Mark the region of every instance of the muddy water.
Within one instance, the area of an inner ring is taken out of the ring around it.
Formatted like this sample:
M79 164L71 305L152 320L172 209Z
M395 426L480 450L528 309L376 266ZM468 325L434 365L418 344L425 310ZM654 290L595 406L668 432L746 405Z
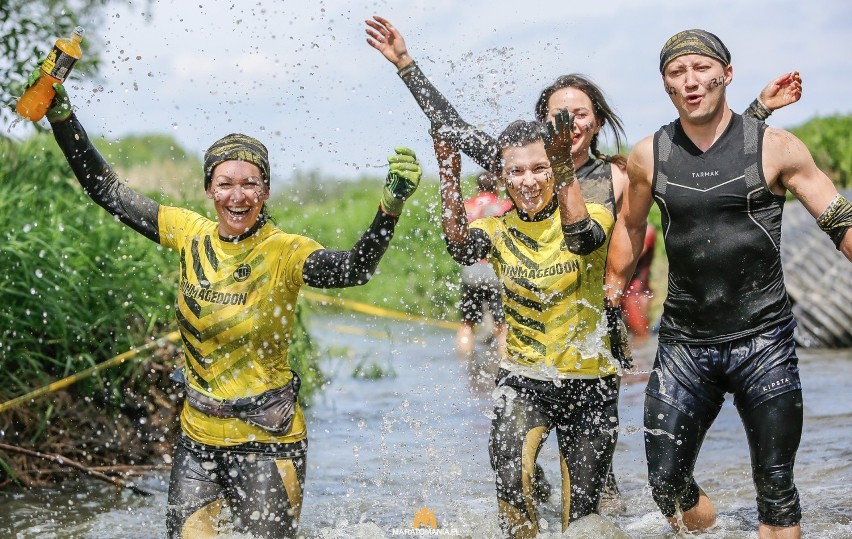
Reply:
M343 316L312 318L312 334L333 355L323 366L331 381L309 412L310 443L308 476L302 518L302 533L309 538L355 537L372 538L395 537L411 530L415 513L424 507L433 513L441 529L458 537L484 538L497 536L495 489L487 455L492 371L486 359L487 346L479 345L476 362L462 362L453 354L453 334L447 330ZM800 351L805 403L805 429L795 473L804 509L803 536L811 538L852 538L852 405L852 351ZM35 492L0 494L0 537L33 538L163 537L167 476L154 473L140 480L142 486L157 493L150 499L115 491L99 483L82 481ZM625 509L573 525L566 537L673 537L648 494L641 429L644 376L634 374L624 379L620 404L621 431L614 464ZM756 538L756 512L744 431L729 400L708 436L697 466L697 479L714 500L720 513L717 527L701 537ZM540 508L545 537L561 537L558 495ZM555 438L547 441L540 458L552 483L559 483ZM649 366L656 343L650 342L636 350L640 365ZM356 370L381 377L375 378L354 377Z

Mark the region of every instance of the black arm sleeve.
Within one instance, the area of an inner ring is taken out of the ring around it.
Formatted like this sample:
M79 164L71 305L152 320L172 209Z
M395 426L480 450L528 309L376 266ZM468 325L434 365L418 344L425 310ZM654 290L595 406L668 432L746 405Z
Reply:
M397 218L386 214L379 210L369 228L349 251L337 251L322 249L311 254L305 262L303 269L303 279L307 285L317 288L341 288L361 285L367 283L375 271L393 236Z
M150 240L159 243L158 213L159 209L158 203L134 191L119 180L115 172L94 147L76 116L72 114L67 120L52 124L54 136L79 182L87 193L95 202L121 221Z
M435 127L443 127L450 130L454 141L461 150L486 170L491 170L493 160L498 153L499 149L495 138L482 131L477 129L462 119L456 110L425 76L416 63L412 63L400 70L398 74L410 91L420 107Z
M606 240L606 235L601 225L587 216L586 218L571 224L563 224L562 229L567 248L572 253L583 256L591 253L603 245Z
M448 252L455 261L461 265L468 266L488 257L492 248L492 243L486 232L477 228L471 228L469 232L467 240L463 243L453 243L445 238Z

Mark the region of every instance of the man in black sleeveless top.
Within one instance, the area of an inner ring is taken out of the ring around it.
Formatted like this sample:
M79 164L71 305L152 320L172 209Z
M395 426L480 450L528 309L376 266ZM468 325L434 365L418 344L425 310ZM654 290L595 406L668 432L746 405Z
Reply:
M733 113L727 105L725 91L733 76L729 52L717 36L702 30L685 30L669 39L660 53L660 67L664 84L680 118L639 142L630 153L623 214L616 224L607 262L607 300L617 306L642 248L647 215L653 200L660 208L669 269L668 293L664 306L655 365L647 386L644 420L649 479L655 501L675 529L698 530L714 525L716 509L692 476L703 438L720 410L726 393L731 393L746 430L757 497L760 538L799 538L801 510L793 476L793 464L802 432L802 399L793 334L795 323L784 285L780 257L781 215L787 189L800 200L847 258L852 260L852 206L817 167L803 143L786 131L767 127L762 122Z

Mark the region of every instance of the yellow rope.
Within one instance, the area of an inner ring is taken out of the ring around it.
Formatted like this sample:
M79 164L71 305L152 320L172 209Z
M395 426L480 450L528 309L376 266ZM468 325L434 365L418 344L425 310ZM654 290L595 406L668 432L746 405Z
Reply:
M26 394L15 398L4 403L0 404L0 413L43 395L63 389L95 373L108 368L119 365L143 352L147 351L157 346L160 338L147 344L130 350L103 362L99 364L37 389ZM170 342L177 342L180 338L180 334L177 330L162 338Z
M301 293L304 297L313 301L336 305L353 311L376 316L406 321L417 322L447 329L455 330L459 328L459 323L431 319L424 317L412 315L359 302L320 294L314 292L302 290Z
M99 371L119 365L157 346L159 339L147 344L130 350L94 366L10 400L0 405L0 413L36 398L65 388ZM309 300L334 305L365 314L387 318L421 323L454 330L458 328L457 323L431 319L382 308L359 302L320 294L304 290L300 293ZM177 330L166 335L163 339L170 342L176 342L180 340L180 334Z
M387 339L391 338L390 333L376 330L368 330L361 328L352 326L336 324L329 326L335 331L339 333L366 336L381 339Z

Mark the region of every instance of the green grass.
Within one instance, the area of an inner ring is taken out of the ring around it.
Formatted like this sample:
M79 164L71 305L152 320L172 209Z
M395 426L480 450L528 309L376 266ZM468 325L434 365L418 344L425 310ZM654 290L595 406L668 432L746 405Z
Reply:
M424 179L412 199L407 202L388 250L370 282L363 286L339 290L329 290L324 293L411 314L439 319L455 318L455 304L458 293L459 267L449 256L442 238L438 209L439 201L437 180ZM377 178L350 182L338 182L319 180L322 184L313 183L310 192L284 188L270 205L270 211L282 230L311 237L330 249L347 250L351 248L371 222L376 213L384 181Z
M852 115L836 115L813 119L800 126L789 130L802 140L811 152L817 165L827 174L838 187L852 188Z
M163 283L174 277L163 270L173 266L162 249L140 236L122 230L123 226L93 204L77 185L68 180L68 170L51 137L40 135L16 147L6 144L0 158L3 167L0 187L0 229L2 236L0 263L0 291L3 301L0 311L0 363L7 372L12 372L12 383L0 388L0 396L6 396L80 370L144 342L145 338L167 325L169 300L175 296Z

